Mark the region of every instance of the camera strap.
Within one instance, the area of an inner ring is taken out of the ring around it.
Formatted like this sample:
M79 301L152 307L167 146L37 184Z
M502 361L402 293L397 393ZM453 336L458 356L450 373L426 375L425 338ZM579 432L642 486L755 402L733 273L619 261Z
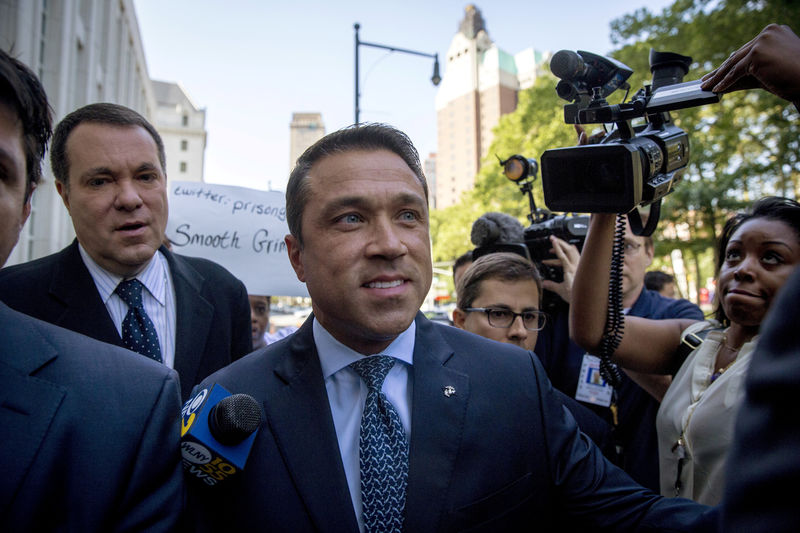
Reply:
M651 236L655 230L660 217L661 198L660 199L650 204L649 215L648 215L646 224L643 224L641 214L638 208L634 209L627 214L628 220L630 224L632 232L636 235L641 236Z

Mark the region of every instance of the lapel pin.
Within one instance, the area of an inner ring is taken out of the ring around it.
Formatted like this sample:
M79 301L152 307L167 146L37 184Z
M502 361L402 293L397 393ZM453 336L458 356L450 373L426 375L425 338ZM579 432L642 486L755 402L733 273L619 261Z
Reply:
M452 386L448 385L448 386L443 387L443 391L444 395L448 398L452 396L456 393L456 389Z

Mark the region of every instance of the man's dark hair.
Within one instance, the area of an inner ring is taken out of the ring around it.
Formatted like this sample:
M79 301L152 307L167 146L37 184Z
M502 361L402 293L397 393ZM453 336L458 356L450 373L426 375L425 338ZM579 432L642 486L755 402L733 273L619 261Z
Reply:
M488 280L495 280L511 282L532 280L537 284L540 305L542 300L542 278L536 266L529 260L515 253L503 252L498 252L481 256L470 265L460 280L456 291L458 300L457 307L463 310L471 306L480 293L481 282Z
M722 266L725 261L725 254L729 241L733 235L745 222L756 219L765 219L783 222L793 230L795 239L800 243L800 205L797 201L783 197L769 196L758 200L746 211L735 215L728 220L723 228L717 247L716 277L718 277ZM714 318L726 327L730 322L723 309L718 291L715 296L715 302Z
M662 290L667 283L674 283L674 278L671 274L661 271L656 270L654 271L649 271L645 273L644 280L645 287L649 290L657 291L658 292Z
M473 261L473 255L472 250L468 250L459 256L454 262L452 269L453 273L454 282L455 284L455 273L460 267Z
M94 103L82 107L65 116L57 126L54 135L50 155L51 167L56 180L68 186L69 170L69 163L66 151L67 140L71 132L81 123L92 123L123 127L142 127L150 134L157 146L159 160L162 168L162 172L166 172L166 159L163 141L156 130L142 115L127 107L111 103Z
M41 178L41 164L47 145L52 133L52 112L43 87L33 72L21 62L0 49L0 103L7 106L15 112L22 126L22 142L25 155L27 177L25 195L25 203L29 200L34 187Z
M394 127L384 124L374 123L352 125L327 135L306 150L298 159L290 175L286 191L286 216L290 232L302 246L302 215L308 199L309 189L306 178L313 165L327 156L361 150L369 151L388 150L401 157L418 179L423 188L426 201L428 200L428 189L426 180L421 167L418 153L407 135Z

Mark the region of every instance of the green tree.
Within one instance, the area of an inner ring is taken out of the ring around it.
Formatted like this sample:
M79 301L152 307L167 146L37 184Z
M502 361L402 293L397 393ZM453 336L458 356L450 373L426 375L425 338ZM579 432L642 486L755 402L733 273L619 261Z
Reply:
M691 149L690 163L683 179L663 201L660 224L655 235L657 253L664 255L674 248L681 249L698 290L706 278L713 275L713 248L722 225L730 215L760 196L774 194L797 198L800 194L800 121L795 107L764 91L748 91L724 95L720 104L673 111L674 122L689 134ZM619 48L610 55L631 67L635 73L629 80L633 92L650 80L649 49L676 52L694 58L686 80L696 79L707 73L771 22L787 24L797 32L800 27L800 4L794 0L677 0L658 14L642 8L611 23L611 40ZM501 118L494 131L494 140L476 177L475 188L464 195L460 204L432 215L434 258L439 261L450 260L471 247L469 237L472 221L486 211L502 211L518 217L527 226L528 204L514 184L505 179L495 154L504 159L515 153L539 159L545 149L574 145L576 137L572 127L564 123L563 102L555 94L556 78L546 75L540 77L533 88L520 92L517 110ZM537 181L534 188L537 205L544 208L541 182ZM610 103L618 103L624 96L615 94L608 98Z
M706 267L701 269L703 255L712 254L721 226L731 214L762 195L775 194L797 198L800 191L800 165L798 159L800 124L796 110L784 101L764 91L749 91L724 95L720 105L674 111L675 123L690 134L691 158L684 180L663 202L661 222L656 236L659 254L678 247L693 267L698 291L704 279L713 275L713 261L705 261ZM635 69L638 83L647 73L647 50L675 51L693 58L692 67L686 79L696 79L708 72L772 22L787 24L795 29L800 27L800 4L785 0L767 0L756 2L741 0L678 0L657 15L643 9L612 22L612 42L623 45L612 55Z

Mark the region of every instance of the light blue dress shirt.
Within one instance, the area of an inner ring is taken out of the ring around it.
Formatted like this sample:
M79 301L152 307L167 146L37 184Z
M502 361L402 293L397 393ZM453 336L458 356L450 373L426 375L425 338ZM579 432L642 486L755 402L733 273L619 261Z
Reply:
M157 251L144 270L135 276L146 288L142 293L142 299L145 310L154 325L159 340L163 362L167 367L174 368L176 323L176 300L170 270L165 257ZM122 323L129 307L114 291L123 278L104 269L94 261L79 243L79 252L94 281L101 299L105 305L120 337L122 333Z
M313 323L313 334L319 357L347 481L360 531L364 532L360 484L359 449L360 423L368 390L361 378L349 365L364 356L339 342L314 318ZM381 354L392 356L396 359L394 367L387 374L382 390L397 411L409 442L410 438L413 383L412 363L415 339L415 322L409 328L400 334Z

